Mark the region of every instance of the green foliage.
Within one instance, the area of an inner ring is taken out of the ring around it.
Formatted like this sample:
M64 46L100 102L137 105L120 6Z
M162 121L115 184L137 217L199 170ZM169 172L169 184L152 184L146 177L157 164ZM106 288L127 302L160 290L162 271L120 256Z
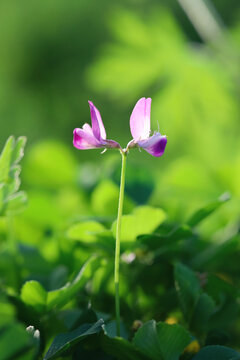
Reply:
M75 345L87 337L87 336L95 334L101 331L102 329L103 320L101 318L99 321L94 324L85 324L83 325L71 332L66 334L59 334L53 341L51 345L44 358L44 360L49 360L58 358L61 354L66 353L66 349L68 351Z
M2 353L6 355L6 359L12 358L28 360L39 359L45 354L46 359L58 358L65 355L72 358L145 360L151 359L176 360L180 358L192 359L204 356L225 356L225 345L237 348L239 302L238 256L239 236L237 229L228 223L221 225L224 230L213 234L209 231L203 237L202 226L209 223L227 206L233 201L223 196L200 207L183 222L178 221L172 222L167 211L151 204L133 207L137 198L130 188L122 223L120 290L122 321L122 338L115 337L113 271L115 243L117 197L116 174L110 176L112 180L97 176L96 184L88 188L73 179L75 160L63 148L39 144L37 149L41 154L31 157L37 150L33 147L25 163L24 178L29 187L28 195L29 199L28 205L21 213L5 211L0 218L0 257L1 287L5 295L1 300L1 316L0 325L3 336L0 343ZM10 168L19 165L21 143L10 140L1 157L8 166L7 184L20 183L19 177L12 177L8 174L18 174ZM45 146L52 153L58 152L59 162L69 161L73 170L60 180L55 181L54 174L61 175L42 155L42 150ZM9 348L9 336L17 337L16 347ZM11 185L17 197L20 193L18 187ZM30 159L42 159L35 163ZM199 355L194 355L201 347ZM34 168L36 173L30 176ZM226 256L232 260L226 262ZM43 179L36 179L41 174ZM161 319L157 322L152 318Z
M39 312L43 312L52 310L56 308L62 308L66 304L83 288L86 283L90 278L94 269L98 264L97 259L91 258L85 263L73 281L69 282L64 286L59 289L54 290L47 292L38 281L29 281L24 284L21 290L21 299L25 304L30 306Z
M209 322L211 315L213 315L217 308L213 298L202 290L200 284L200 277L197 277L192 270L181 264L177 264L174 271L175 277L175 284L180 304L182 308L183 313L191 329L195 331L196 333L201 334L205 333L209 327Z
M60 358L73 359L126 360L149 359L184 360L239 359L239 239L240 194L239 99L239 43L238 4L232 0L203 2L217 7L213 14L219 24L220 36L211 40L211 44L197 33L195 20L190 23L180 1L125 1L117 5L109 0L68 2L61 0L40 2L11 0L1 0L0 5L0 91L1 147L9 133L26 134L30 145L22 160L26 137L8 138L0 157L0 357L4 360L35 360ZM93 100L101 112L109 138L120 141L123 148L130 139L129 117L135 102L142 96L152 97L151 129L169 136L165 156L156 160L144 151L132 150L128 156L126 191L122 229L120 276L121 338L115 336L115 321L113 269L120 172L120 157L92 151L81 152L71 148L72 130L90 120L87 99ZM201 14L193 3L193 14L200 22ZM219 196L229 191L231 197ZM218 22L218 11L223 20ZM20 189L20 172L23 176ZM213 29L210 24L205 31Z
M41 312L41 311L45 309L46 304L47 300L47 293L40 283L36 281L27 281L23 286L21 290L21 298L23 302L27 305L33 306L36 310Z
M133 340L134 345L139 349L146 355L151 359L155 360L159 359L164 360L177 360L184 349L189 343L191 338L187 332L181 326L177 325L171 325L163 323L157 323L152 320L143 325L138 331L135 336Z
M108 180L107 180L100 182L94 190L91 199L92 207L95 213L99 215L112 215L116 213L116 210L118 206L119 189L117 185L116 185L112 182ZM132 210L134 206L134 202L126 196L124 204L124 212L128 212Z
M222 32L221 42L216 45L218 51L209 52L208 44L192 42L191 29L182 18L178 10L172 11L173 4L165 2L159 6L149 4L146 11L136 11L127 9L123 6L117 8L108 19L109 28L113 36L103 46L95 61L91 64L87 72L87 77L93 89L100 94L104 93L110 101L117 105L125 105L126 126L134 103L140 97L149 95L152 99L151 129L168 135L167 159L163 159L160 167L143 155L135 156L136 161L147 163L156 175L157 188L151 198L151 204L168 209L168 216L174 221L176 217L182 221L195 209L208 202L213 201L224 191L229 190L239 198L239 158L240 150L236 134L239 133L239 103L237 93L236 75L239 71L236 67L238 63L238 45ZM212 228L216 230L220 221L231 216L236 220L239 215L239 210L236 203L234 212L228 209L222 210L216 222L212 221ZM238 40L239 27L234 26L234 34ZM196 19L199 13L195 7Z
M197 301L200 294L200 281L192 271L186 267L180 264L179 264L175 266L175 284L179 299L181 305L184 313L187 318L191 317L193 310L194 307Z
M127 98L132 101L138 96L159 77L159 74L163 73L167 65L167 60L172 59L173 62L177 60L172 55L180 49L183 42L183 36L178 30L174 21L168 12L163 10L159 12L151 14L151 19L144 23L138 15L119 8L110 20L110 25L118 41L115 45L108 46L108 56L100 58L90 71L88 76L91 83L93 83L95 88L107 92L111 91L111 96L116 97ZM171 41L167 38L166 33L171 37ZM122 28L128 29L126 32L122 32ZM109 72L104 71L107 67ZM159 56L161 52L164 56ZM131 76L126 76L126 74L131 74ZM114 78L114 84L111 82Z
M188 148L194 153L200 163L214 165L216 157L220 161L226 158L228 151L221 141L232 141L222 136L228 127L230 120L234 127L236 123L237 100L228 90L231 83L231 79L228 72L224 71L224 66L213 57L209 57L206 49L202 47L196 52L194 47L189 46L182 30L176 20L166 8L159 8L148 11L144 16L140 16L136 13L118 9L110 19L110 27L114 35L114 42L108 43L104 52L90 68L87 76L95 89L106 92L111 98L120 99L130 104L150 89L153 100L152 126L156 129L159 119L162 132L167 133L172 144L172 148L167 151L173 154L179 151L183 154L189 154ZM208 136L198 136L204 132ZM194 160L190 161L194 169ZM126 29L123 34L122 28Z
M0 343L1 355L2 359L6 360L13 358L17 360L21 360L21 354L23 353L26 360L33 359L33 354L28 352L31 347L31 341L30 337L27 333L22 325L18 324L11 324L4 329L1 335Z
M199 295L197 302L195 306L194 312L192 316L191 322L191 326L196 332L203 333L207 330L208 326L209 319L216 309L216 308L215 304L213 300L208 294L204 293L203 293Z
M237 352L229 348L221 346L209 346L204 348L192 359L195 360L213 360L217 359L222 360L239 360L240 358L240 354Z
M93 221L88 221L86 222L80 223L72 225L68 230L67 235L70 239L77 240L88 243L95 242L96 242L97 237L96 235L100 233L100 234L106 230L104 226L101 224L97 222Z
M130 242L135 240L138 235L140 235L153 232L165 219L166 215L163 210L147 206L140 206L135 208L132 214L123 216L122 220L121 241L124 242ZM116 220L112 225L112 229L114 236L116 232Z
M192 227L196 226L197 225L216 210L225 202L229 200L229 194L223 194L217 201L211 204L210 204L199 210L188 220L187 224Z
M0 156L0 215L15 213L22 209L26 202L27 198L25 192L19 192L20 182L19 173L20 175L21 169L19 163L23 156L26 139L25 137L19 137L16 141L12 135L7 141L3 150Z
M15 315L16 312L14 306L8 302L6 298L1 294L0 297L0 327L1 335L0 340L1 358L5 360L14 359L18 360L23 359L29 360L33 359L36 355L38 351L38 339L30 335L25 329L23 325L16 321Z
M4 328L7 325L13 321L15 316L15 310L14 306L13 306L4 299L4 298L1 294L0 301L1 306L0 309L0 329Z
M86 285L87 281L91 278L92 274L98 266L99 263L97 258L93 257L87 261L83 266L80 271L77 275L72 282L68 283L63 287L59 289L50 291L47 297L47 309L60 308L68 302Z
M141 351L137 349L135 345L124 339L119 337L111 338L105 335L102 339L101 342L102 348L103 346L104 351L109 354L116 357L118 359L122 360L126 359L127 360L146 360L149 358L148 357L144 355Z
M26 181L39 187L46 187L52 189L57 189L56 188L73 182L74 178L74 174L76 163L72 157L70 151L68 147L56 141L46 141L35 145L31 150L26 159L26 170L24 174Z

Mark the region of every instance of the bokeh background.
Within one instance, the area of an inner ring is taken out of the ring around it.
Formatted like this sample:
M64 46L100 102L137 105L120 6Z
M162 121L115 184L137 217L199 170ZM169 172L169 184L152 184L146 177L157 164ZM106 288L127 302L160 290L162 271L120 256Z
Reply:
M113 278L116 219L118 201L121 157L116 149L101 154L102 149L85 151L76 150L72 144L73 129L91 121L87 100L92 100L101 113L108 137L117 141L124 147L131 139L129 120L134 105L140 97L152 97L151 128L169 136L164 156L156 159L144 151L130 150L127 162L126 193L124 204L124 216L122 220L120 290L121 316L126 329L125 338L132 338L136 318L144 322L150 319L182 324L202 345L221 344L240 350L239 290L240 222L240 101L240 8L237 0L107 0L0 0L0 152L9 135L28 137L24 156L19 165L23 137L16 143L10 137L0 163L0 359L33 359L37 356L24 357L23 351L37 352L41 359L57 334L68 332L87 322L92 323L102 316L114 331L114 282ZM30 345L25 329L31 325L40 331L40 348ZM79 345L74 349L76 358L90 358L89 349L93 350L92 358L96 359L95 346L86 344L86 349ZM79 276L79 270L90 257L90 261ZM19 174L21 185L18 193ZM121 347L114 352L121 354ZM52 290L56 300L52 300Z
M129 119L133 107L138 99L143 96L152 98L152 130L158 129L169 137L165 155L159 159L155 159L145 152L131 151L128 163L126 213L136 204L149 204L163 208L171 221L184 221L192 211L214 200L228 190L233 198L211 220L204 223L200 230L209 236L228 224L228 232L235 231L239 223L240 173L240 154L239 131L240 126L239 87L240 9L237 1L139 0L112 1L106 0L96 1L82 0L74 1L53 0L37 2L28 0L0 0L0 141L1 149L8 135L26 135L28 139L22 174L22 187L29 193L29 205L17 227L21 241L33 242L29 225L29 217L35 230L34 240L37 244L36 224L43 221L47 233L49 217L47 213L55 214L56 222L67 215L90 215L108 216L116 214L120 159L119 153L107 151L103 156L98 150L78 151L72 147L72 130L91 120L87 100L91 99L100 110L109 138L119 141L124 146L130 140Z

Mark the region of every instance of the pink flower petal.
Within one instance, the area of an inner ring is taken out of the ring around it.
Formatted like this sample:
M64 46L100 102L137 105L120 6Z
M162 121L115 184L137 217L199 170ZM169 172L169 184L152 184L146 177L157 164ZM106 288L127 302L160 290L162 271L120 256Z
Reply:
M131 133L133 137L136 141L148 138L150 133L150 120L151 102L151 98L141 98L136 104L132 112L130 119L130 125Z
M84 131L85 132L93 136L94 137L93 131L91 127L88 123L85 123L82 128Z
M159 132L155 134L146 140L138 141L138 145L148 152L150 154L156 157L159 157L163 155L167 142L167 138L166 136L162 136Z
M102 147L102 144L92 135L87 131L79 128L75 128L73 134L73 144L76 148L81 150L92 149Z
M92 125L92 130L95 137L99 140L104 139L105 141L106 137L106 133L101 117L99 110L97 109L91 101L87 101L89 102L90 110Z
M107 140L102 140L102 142L105 146L107 148L116 148L121 149L121 146L116 141L112 140L105 139Z

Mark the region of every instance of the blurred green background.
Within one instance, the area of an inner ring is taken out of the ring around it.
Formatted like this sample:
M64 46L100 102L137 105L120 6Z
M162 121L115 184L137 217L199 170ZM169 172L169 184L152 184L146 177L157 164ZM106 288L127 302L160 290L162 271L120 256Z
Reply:
M44 209L49 206L49 201L41 194L41 190L59 191L58 195L64 209L69 209L69 214L87 215L86 207L82 206L86 192L92 193L99 182L103 189L93 196L103 196L102 206L92 206L96 215L115 215L115 206L104 206L104 190L113 187L117 198L115 185L119 182L120 157L117 153L108 151L102 156L98 150L78 151L72 147L72 130L90 121L87 99L91 99L100 110L109 138L119 141L124 146L130 140L129 119L133 107L138 99L143 96L152 98L152 130L160 129L161 133L168 135L168 144L163 158L155 159L145 152L132 151L129 156L127 184L129 202L159 206L166 210L171 221L184 220L193 210L215 199L226 191L231 191L232 199L211 221L211 225L205 222L200 230L208 234L228 224L231 230L239 221L240 174L239 113L239 79L240 9L235 0L206 2L182 0L160 1L155 0L95 1L83 0L73 1L53 0L38 2L26 0L2 0L0 4L0 120L1 124L0 139L1 149L8 135L27 135L28 141L23 167L23 188L29 191L29 214L34 215L30 200L38 196L42 204L42 217L46 216Z
M43 0L0 0L0 152L9 135L28 137L24 157L19 164L26 139L9 139L0 161L0 328L24 324L20 329L26 336L24 327L31 325L40 330L42 346L40 357L45 353L56 335L73 327L62 316L66 310L78 311L76 324L87 321L78 310L89 309L89 300L93 309L114 316L114 292L113 271L115 224L118 202L121 157L116 149L101 154L101 150L79 151L72 146L73 129L91 121L87 100L92 100L101 113L108 137L117 141L124 147L131 139L129 120L133 108L139 97L152 97L151 128L169 136L164 157L154 158L144 151L131 150L127 162L126 193L124 204L124 215L122 225L120 292L122 316L129 330L135 319L147 320L152 319L167 321L173 317L199 337L201 345L210 343L201 339L203 333L215 328L231 333L230 345L239 348L239 251L240 217L240 108L239 103L240 81L240 7L236 0L123 0L119 1L101 0ZM87 270L86 281L61 303L61 286L72 280L84 263L93 254L99 255ZM185 309L187 314L196 311L196 327L190 318L185 321L177 302L178 274L191 300ZM11 339L19 339L20 349L24 345L16 328L14 335L0 338L1 357L4 351L15 351ZM46 304L46 292L59 289L60 312ZM225 202L226 192L231 193L231 199ZM174 267L179 261L188 267ZM21 186L18 192L20 170ZM200 302L194 300L197 293Z

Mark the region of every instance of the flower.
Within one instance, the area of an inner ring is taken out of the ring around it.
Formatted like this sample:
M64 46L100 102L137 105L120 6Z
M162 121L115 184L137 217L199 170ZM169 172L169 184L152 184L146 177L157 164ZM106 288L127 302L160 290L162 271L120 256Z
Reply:
M97 109L91 101L89 101L91 119L92 127L88 124L84 124L82 128L75 128L73 134L73 145L78 149L83 150L99 148L117 148L121 149L120 145L116 141L106 139L106 132L102 120L99 110Z
M155 157L159 157L163 155L167 142L167 138L165 135L161 135L159 132L155 132L151 137L150 134L150 120L151 102L151 98L141 98L136 104L132 112L130 119L130 125L131 133L134 139L128 144L127 148L132 148L130 147L138 146L142 148Z

